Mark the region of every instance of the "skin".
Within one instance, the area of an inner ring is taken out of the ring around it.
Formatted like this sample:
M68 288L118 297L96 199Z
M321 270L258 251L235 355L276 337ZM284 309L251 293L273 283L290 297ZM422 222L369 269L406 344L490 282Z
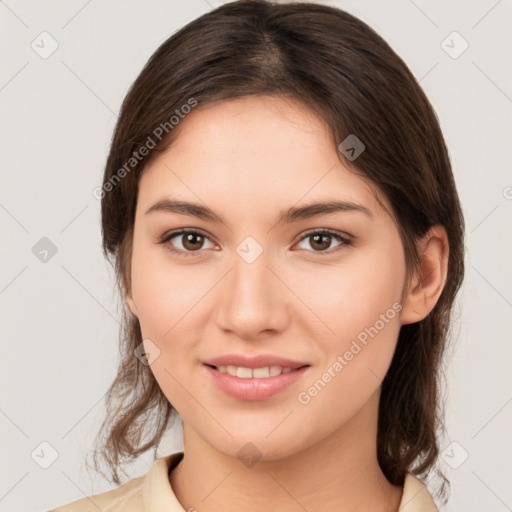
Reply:
M389 483L379 467L376 452L377 418L381 382L389 367L401 325L422 320L435 305L446 279L448 247L445 230L437 226L419 243L421 265L407 287L404 253L396 223L377 201L367 181L349 171L338 159L337 150L322 119L297 102L275 97L248 97L195 108L176 128L174 143L147 166L140 180L133 241L131 287L126 297L127 305L140 322L142 334L161 350L150 366L163 392L183 418L185 459L171 472L170 483L183 508L201 511L261 511L269 508L282 511L314 510L333 511L397 511L403 490ZM231 398L213 385L202 363L207 359L227 353L257 354L271 353L311 364L301 380L274 396L261 402ZM317 381L367 326L372 326L396 303L403 307L308 404L299 403L297 396ZM328 199L347 200L367 207L372 216L356 211L338 212L291 223L276 224L280 210ZM156 201L170 197L205 205L227 220L219 224L181 214L158 211L144 214ZM264 252L249 265L235 250L248 235L254 238ZM157 243L160 237L180 228L197 228L207 236L188 243L185 235L177 236L163 245ZM352 239L350 246L330 237L317 242L303 232L328 228ZM250 441L262 457L252 468L243 464L236 453ZM169 251L169 247L191 254L188 258ZM379 198L391 212L391 206L381 194Z

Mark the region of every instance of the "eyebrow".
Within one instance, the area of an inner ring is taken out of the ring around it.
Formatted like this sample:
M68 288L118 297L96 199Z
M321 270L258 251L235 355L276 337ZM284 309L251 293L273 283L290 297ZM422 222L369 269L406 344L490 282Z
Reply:
M361 212L373 219L373 214L368 208L362 205L347 201L332 200L328 201L318 202L299 207L291 207L281 211L277 223L290 223L336 212ZM185 201L166 199L162 199L146 210L145 215L155 211L161 211L191 216L210 222L227 224L225 219L207 207L199 204Z

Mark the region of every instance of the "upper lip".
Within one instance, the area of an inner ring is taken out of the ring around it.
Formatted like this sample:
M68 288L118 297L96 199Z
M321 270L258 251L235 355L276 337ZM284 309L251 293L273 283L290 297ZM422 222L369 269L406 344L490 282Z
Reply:
M212 366L226 366L230 365L240 367L244 367L254 369L269 366L280 366L284 368L293 368L293 369L308 365L308 363L301 362L269 354L261 354L254 356L247 356L239 354L227 354L204 361L205 364Z

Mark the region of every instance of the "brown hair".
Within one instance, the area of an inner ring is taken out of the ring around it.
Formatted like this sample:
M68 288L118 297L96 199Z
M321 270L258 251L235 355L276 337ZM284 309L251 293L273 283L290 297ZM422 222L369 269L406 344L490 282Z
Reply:
M273 4L263 0L226 3L187 24L157 48L131 87L123 103L105 169L101 206L104 255L114 257L118 288L122 297L130 288L130 264L138 182L145 165L168 146L174 134L169 119L192 100L199 105L251 95L276 95L297 99L326 121L336 146L352 133L367 146L354 162L338 153L343 164L367 179L390 200L405 252L408 271L418 268L417 242L434 224L445 227L450 245L447 281L437 304L423 321L402 326L392 363L382 385L378 421L377 458L389 482L402 486L407 471L423 477L429 474L439 457L438 432L444 427L440 388L442 358L448 338L452 308L464 274L463 253L464 223L446 146L436 115L424 92L404 62L372 28L343 10L315 3ZM117 470L123 460L131 460L157 445L176 415L148 367L134 357L134 350L142 341L139 321L123 306L119 370L107 394L107 416L99 432L107 432L99 453L109 466L115 482L119 484ZM156 146L145 157L132 160L151 139ZM164 125L166 134L160 140L157 135Z

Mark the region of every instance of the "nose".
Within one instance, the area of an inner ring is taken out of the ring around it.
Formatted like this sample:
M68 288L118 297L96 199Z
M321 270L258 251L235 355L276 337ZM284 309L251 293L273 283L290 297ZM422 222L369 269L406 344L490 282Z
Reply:
M223 281L217 313L217 324L220 329L234 333L238 337L245 340L255 340L270 334L285 330L290 318L291 300L293 295L283 282L283 278L279 276L279 270L274 269L272 263L264 250L254 261L244 259L237 254L233 259L233 266Z

